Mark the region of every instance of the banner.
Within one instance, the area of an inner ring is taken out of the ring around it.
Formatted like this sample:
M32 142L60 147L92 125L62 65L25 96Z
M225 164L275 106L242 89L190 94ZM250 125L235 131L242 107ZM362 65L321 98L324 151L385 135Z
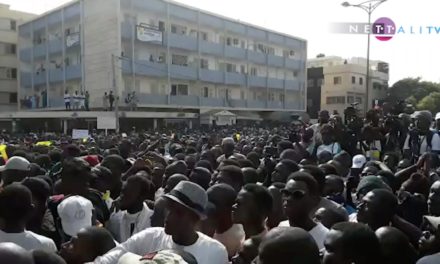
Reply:
M76 45L79 45L80 41L80 36L79 32L77 33L73 33L66 36L66 47L69 48Z
M2 158L3 158L5 162L9 159L8 158L6 151L7 146L3 144L1 145L0 146L0 154Z
M138 25L137 27L136 25L137 38L139 41L146 42L162 43L163 41L163 35L162 31L157 30L152 28L147 27Z
M81 139L88 138L89 136L89 132L88 130L78 129L73 129L72 132L72 139Z

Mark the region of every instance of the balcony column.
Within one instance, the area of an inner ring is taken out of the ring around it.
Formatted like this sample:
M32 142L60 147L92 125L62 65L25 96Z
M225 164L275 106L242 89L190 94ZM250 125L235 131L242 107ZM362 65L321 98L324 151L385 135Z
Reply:
M191 120L189 120L189 129L193 129L193 121Z
M17 121L14 119L12 119L11 127L12 133L16 133L17 131Z
M63 132L66 136L67 135L68 127L68 120L64 120L62 121L63 123Z
M153 121L153 129L156 130L158 125L157 118L154 118Z

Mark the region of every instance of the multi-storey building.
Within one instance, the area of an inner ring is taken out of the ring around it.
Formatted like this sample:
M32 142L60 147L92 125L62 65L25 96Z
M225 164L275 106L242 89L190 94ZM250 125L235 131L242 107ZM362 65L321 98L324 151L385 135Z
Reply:
M364 114L366 102L369 108L373 108L375 105L380 103L386 96L389 78L389 67L388 63L381 61L370 61L370 79L368 99L366 97L366 59L362 58L358 58L344 59L340 57L321 57L308 60L307 65L309 71L319 71L322 76L315 80L312 75L308 80L308 94L316 94L313 90L320 90L320 103L317 99L317 95L313 98L308 98L312 101L312 105L320 104L320 109L324 109L331 112L336 111L342 115L347 107L354 103L358 103L357 107L360 111L360 114ZM317 110L313 108L313 113L309 114L314 114Z
M18 25L25 20L29 20L37 15L11 10L8 5L0 4L0 111L10 111L17 110L17 99L18 101L17 92L17 67L18 69L17 55Z
M33 20L19 26L20 93L20 110L39 108L50 110L64 110L63 94L85 91L90 93L90 109L102 110L104 93L111 91L120 97L119 106L123 109L125 96L135 90L138 97L139 110L149 112L149 117L160 117L159 112L179 112L179 117L184 117L187 112L201 114L215 110L229 110L242 117L253 115L264 118L275 112L282 113L301 112L305 111L305 88L307 41L261 28L173 2L158 0L78 0L44 14ZM127 117L132 113L126 112Z

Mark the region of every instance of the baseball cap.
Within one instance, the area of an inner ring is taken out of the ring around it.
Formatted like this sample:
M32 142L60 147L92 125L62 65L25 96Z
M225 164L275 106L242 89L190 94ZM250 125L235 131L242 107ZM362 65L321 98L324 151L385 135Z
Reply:
M175 253L171 250L163 250L156 253L152 253L142 257L142 256L131 253L126 253L119 259L118 264L190 264L181 257L181 256Z
M0 172L3 171L9 170L28 171L30 170L30 162L26 159L22 157L16 156L14 156L8 160L4 166L0 166Z
M423 215L423 220L430 225L431 225L436 231L440 225L440 217L431 216L425 215L424 217Z
M92 219L93 207L92 203L88 200L80 196L70 196L62 201L57 208L58 213L61 219L62 226L64 233L70 236L76 236L79 231L83 228L92 226Z
M440 118L440 112L438 112L437 114L436 112L435 119L435 120L439 120Z
M352 162L352 168L358 169L362 168L365 165L366 161L366 157L363 155L359 154L359 155L354 156Z

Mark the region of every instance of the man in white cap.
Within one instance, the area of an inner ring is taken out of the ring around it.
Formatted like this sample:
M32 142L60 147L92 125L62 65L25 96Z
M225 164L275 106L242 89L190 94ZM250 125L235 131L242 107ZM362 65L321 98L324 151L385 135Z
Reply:
M233 138L229 137L228 138L224 138L222 141L221 147L222 147L223 154L217 158L217 164L219 164L223 161L227 159L237 159L235 160L247 159L242 154L234 152L235 148L235 142Z
M82 228L86 228L92 226L93 204L89 200L77 195L71 196L65 199L58 205L57 210L61 221L63 233L69 237L64 240L66 241L70 240L70 237L75 237Z
M195 230L199 220L206 218L205 211L208 201L207 195L203 188L196 184L186 181L181 181L174 189L164 196L166 200L166 205L168 212L165 219L165 228L149 228L135 235L105 255L96 259L94 264L117 264L120 257L129 252L142 256L162 250L167 249L179 248L193 255L196 259L198 263L223 264L228 263L228 255L224 246L219 242Z
M24 158L19 156L15 156L11 158L6 162L6 165L0 167L1 176L3 181L3 185L6 186L14 182L20 182L25 178L29 176L30 170L30 162Z
M190 253L180 250L163 250L156 253L145 255L147 256L142 256L131 253L126 253L119 259L118 264L197 264L197 260Z

